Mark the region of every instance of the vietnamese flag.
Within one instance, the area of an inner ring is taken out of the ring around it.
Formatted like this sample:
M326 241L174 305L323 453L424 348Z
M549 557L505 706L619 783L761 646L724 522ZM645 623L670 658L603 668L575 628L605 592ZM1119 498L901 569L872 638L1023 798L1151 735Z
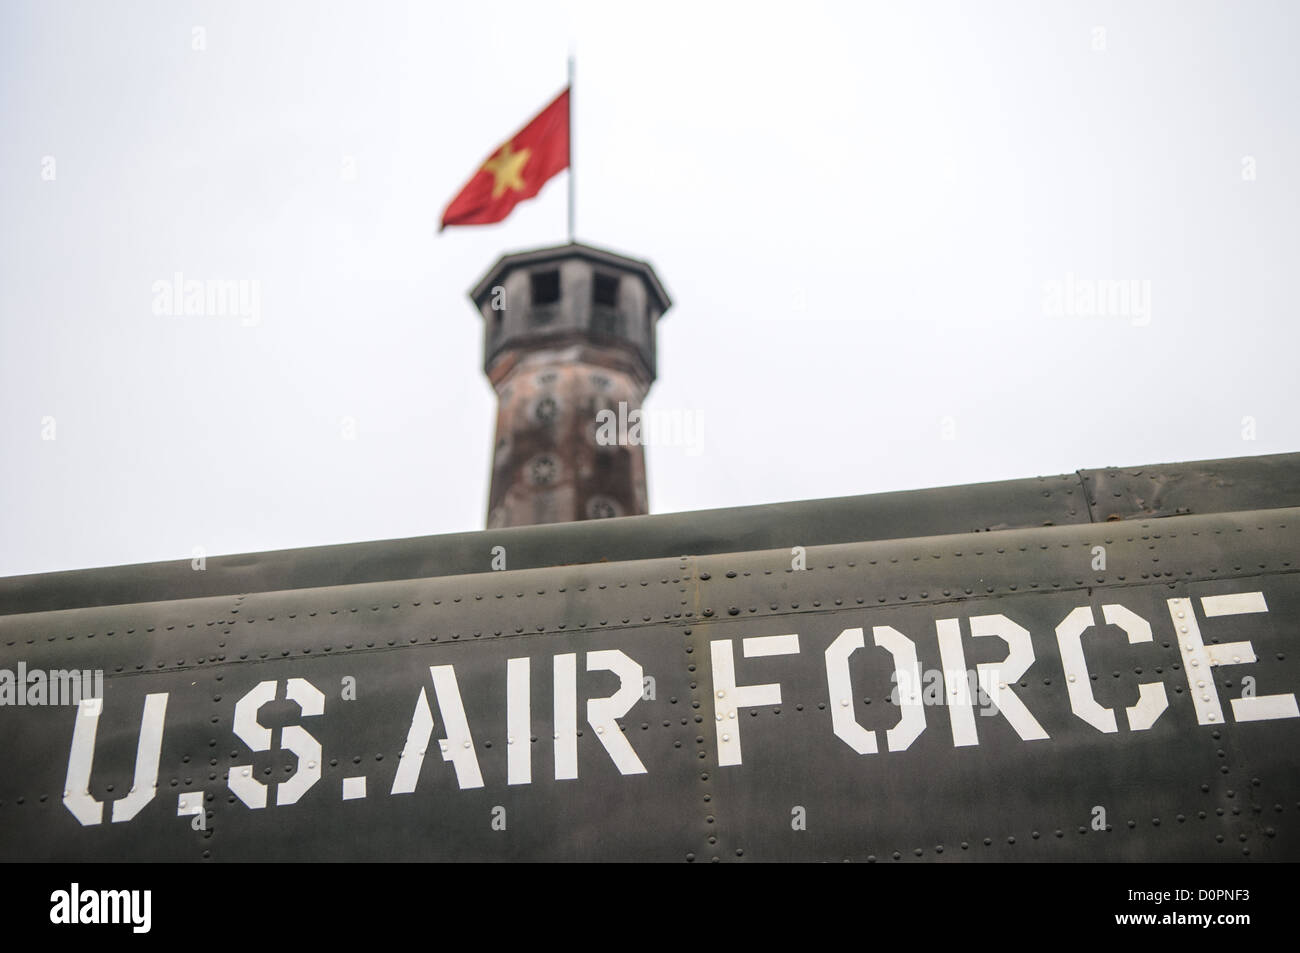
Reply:
M496 223L506 218L518 202L534 197L548 180L570 165L570 91L568 87L522 129L498 148L482 165L444 211L439 231L450 225L474 225Z

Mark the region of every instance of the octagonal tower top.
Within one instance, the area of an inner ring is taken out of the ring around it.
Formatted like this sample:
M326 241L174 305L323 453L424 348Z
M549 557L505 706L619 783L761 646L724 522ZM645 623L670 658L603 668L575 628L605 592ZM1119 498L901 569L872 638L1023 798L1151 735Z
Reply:
M490 377L493 365L508 351L560 346L572 341L619 347L631 353L645 374L645 385L652 383L656 375L655 324L671 306L671 299L649 263L579 243L568 244L508 254L497 261L469 294L484 319L484 368Z

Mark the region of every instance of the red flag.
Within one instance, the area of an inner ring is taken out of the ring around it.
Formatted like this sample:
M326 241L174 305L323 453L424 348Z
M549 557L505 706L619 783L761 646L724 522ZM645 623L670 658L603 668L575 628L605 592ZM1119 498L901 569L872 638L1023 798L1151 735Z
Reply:
M471 225L497 223L507 217L517 203L536 195L545 182L569 165L569 89L567 88L521 130L502 145L488 158L444 211L439 231L450 225Z

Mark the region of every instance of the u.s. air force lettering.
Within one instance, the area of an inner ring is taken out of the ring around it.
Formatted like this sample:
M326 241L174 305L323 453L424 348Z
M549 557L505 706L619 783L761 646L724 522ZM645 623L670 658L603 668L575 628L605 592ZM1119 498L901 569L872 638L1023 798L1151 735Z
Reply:
M431 760L445 762L460 790L574 781L595 765L579 763L579 740L589 730L599 746L585 748L583 758L601 758L628 782L656 771L650 728L681 725L698 732L699 760L723 772L743 770L747 753L765 745L766 724L743 717L790 703L814 716L800 723L801 732L828 733L858 756L907 751L926 731L946 733L952 749L980 747L984 720L1002 719L1021 743L1051 745L1041 695L1033 705L1021 696L1030 669L1055 691L1047 700L1103 735L1148 731L1165 719L1178 720L1178 730L1300 717L1293 686L1259 684L1251 674L1226 698L1214 675L1229 666L1251 666L1263 683L1269 673L1251 641L1233 630L1234 618L1269 613L1265 590L1148 600L1146 616L1107 595L1098 607L1081 603L1058 613L1055 628L1034 631L1018 622L1014 599L1000 612L963 615L936 611L925 626L884 615L890 610L841 610L825 614L835 624L810 638L807 633L746 634L745 619L693 624L705 637L688 664L692 702L655 693L655 674L641 660L655 641L693 636L690 623L602 633L599 647L524 655L512 653L509 639L404 647L331 662L333 671L308 671L302 661L279 661L283 675L258 665L259 678L210 722L227 719L238 743L223 768L213 739L209 778L225 780L231 810L289 808L315 796L351 801L419 794ZM81 699L73 723L62 804L82 826L128 823L149 809L159 794L159 766L171 713L205 702L182 690L150 691L142 701L132 785L110 808L89 790L101 720L110 721L120 736L130 714L101 698ZM1118 631L1135 650L1148 643L1176 644L1177 661L1145 673L1126 703L1102 701L1086 650L1106 626ZM354 767L333 791L316 790L325 764L339 765L323 736L352 749L351 702L369 692L384 693L388 711L401 704L410 714L405 721L369 727L401 747L397 759L351 757ZM176 791L176 816L202 819L214 797L209 785ZM889 707L868 722L857 699L865 687L884 692ZM255 757L276 750L295 758L278 778ZM367 667L384 660L383 676L367 686ZM797 680L807 693L791 700L782 683ZM401 672L414 690L397 699ZM603 686L603 694L578 689L581 670L589 688ZM239 664L217 679L238 680ZM492 711L476 725L471 710ZM320 729L336 711L334 731ZM392 666L394 652L402 652L404 665ZM444 653L429 665L425 652Z

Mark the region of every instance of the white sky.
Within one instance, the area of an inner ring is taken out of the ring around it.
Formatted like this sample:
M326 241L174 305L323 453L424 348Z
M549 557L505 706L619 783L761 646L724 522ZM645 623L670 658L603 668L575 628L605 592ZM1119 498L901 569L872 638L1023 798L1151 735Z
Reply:
M1300 254L1300 72L1295 65L1300 9L1295 3L723 3L553 4L7 2L0 9L0 575L217 554L478 529L484 522L495 397L481 372L480 320L464 295L500 253L564 240L565 174L500 226L435 231L441 210L485 156L562 88L570 46L579 57L575 100L578 238L652 261L677 303L660 327L660 375L647 408L700 414L705 435L699 456L675 446L647 449L653 513L1014 478L1096 467L1300 450L1296 275ZM152 284L179 271L187 278L259 281L262 320L154 315ZM1150 282L1150 319L1045 315L1046 284L1067 278ZM355 418L357 439L341 440L342 417Z

